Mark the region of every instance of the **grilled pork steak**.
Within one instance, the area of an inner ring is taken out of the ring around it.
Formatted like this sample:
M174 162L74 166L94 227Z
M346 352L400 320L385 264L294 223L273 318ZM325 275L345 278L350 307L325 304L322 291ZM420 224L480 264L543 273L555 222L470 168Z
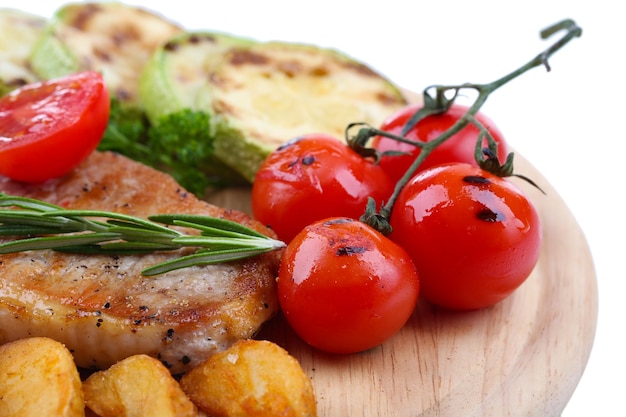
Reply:
M73 353L79 367L104 368L132 354L143 353L159 358L175 373L184 372L214 352L224 349L239 339L251 337L278 309L275 285L279 254L275 252L245 260L209 266L187 268L151 277L142 276L140 270L175 256L176 252L115 256L67 254L46 250L0 255L0 343L32 336L47 336L63 342ZM233 220L266 234L272 233L244 213L219 208L198 199L184 190L169 176L116 154L96 152L69 176L39 185L24 185L0 177L0 190L8 194L25 196L50 202L68 208L113 211L140 217L161 213L179 213L202 214Z

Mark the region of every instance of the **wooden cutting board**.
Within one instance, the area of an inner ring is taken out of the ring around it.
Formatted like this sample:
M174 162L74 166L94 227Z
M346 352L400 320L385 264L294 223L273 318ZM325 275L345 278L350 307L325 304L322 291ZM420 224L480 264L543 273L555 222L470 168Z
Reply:
M492 308L473 312L449 312L420 301L414 314L402 331L386 343L365 353L343 356L324 354L310 348L293 333L280 316L266 325L259 336L277 342L297 358L313 382L317 397L319 416L409 417L444 416L460 417L513 416L559 416L570 398L582 374L591 350L595 332L598 306L597 287L593 263L585 238L573 216L556 191L523 157L516 155L516 171L532 178L546 191L545 195L523 182L517 181L537 206L543 223L544 233L543 249L537 267L527 281L509 298ZM249 189L232 189L211 194L208 199L217 204L250 212Z

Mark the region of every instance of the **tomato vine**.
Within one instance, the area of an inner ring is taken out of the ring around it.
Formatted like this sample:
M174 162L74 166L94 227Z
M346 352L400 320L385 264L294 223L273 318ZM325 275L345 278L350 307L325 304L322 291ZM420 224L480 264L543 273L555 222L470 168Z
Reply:
M390 198L377 210L376 200L370 199L365 212L360 220L384 234L389 234L392 230L389 220L393 207L402 189L414 175L417 169L431 152L470 123L475 125L482 131L477 140L476 158L482 169L499 176L517 176L537 186L531 179L513 172L513 153L509 154L504 164L500 164L497 158L493 158L496 145L488 131L476 120L475 116L491 94L499 88L533 68L542 66L551 72L551 67L548 61L550 57L573 39L582 35L582 29L571 19L565 19L540 31L541 38L546 39L563 30L566 32L562 37L525 64L515 70L496 80L486 84L467 83L456 85L436 85L427 87L422 94L424 104L407 122L399 136L361 123L352 123L346 129L346 139L350 147L366 157L380 158L376 151L366 146L371 138L378 135L387 137L419 147L421 151L403 177L397 182ZM477 97L462 117L452 126L435 139L428 142L413 141L404 137L419 121L431 115L443 113L447 111L461 92L468 89L476 91ZM490 145L482 150L480 145L485 137ZM356 127L360 127L355 136L350 136L350 131Z

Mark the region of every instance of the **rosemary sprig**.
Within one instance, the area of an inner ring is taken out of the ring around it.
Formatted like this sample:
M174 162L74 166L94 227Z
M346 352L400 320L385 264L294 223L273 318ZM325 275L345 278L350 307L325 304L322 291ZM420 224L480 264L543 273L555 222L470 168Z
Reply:
M170 251L186 247L196 247L197 252L148 267L141 272L145 275L155 275L186 267L219 263L250 257L283 248L286 243L271 238L238 223L209 216L181 214L160 214L144 219L119 213L96 210L70 210L39 200L0 193L0 236L18 238L0 243L0 254L37 250L52 250L76 253L120 255L150 253L157 251ZM186 234L170 226L196 229L200 234Z

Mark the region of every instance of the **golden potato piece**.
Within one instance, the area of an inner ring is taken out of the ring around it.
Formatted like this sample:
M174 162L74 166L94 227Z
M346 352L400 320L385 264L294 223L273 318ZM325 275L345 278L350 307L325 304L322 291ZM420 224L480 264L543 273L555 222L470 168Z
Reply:
M168 417L174 417L197 416L197 409L191 401L182 390L167 368L158 360L146 355L139 354L127 358L113 365L108 369L94 373L84 381L83 385L86 407L101 417L133 417L137 416Z
M84 403L80 377L72 356L64 345L54 340L43 337L34 337L11 342L0 346L0 417L11 416L36 416L41 417L50 416L73 417L84 416Z
M202 411L214 417L254 416L259 417L287 416L294 417L313 417L317 415L313 385L296 360L283 349L274 343L267 341L244 340L236 343L225 351L215 354L183 376L180 382L181 387L198 407Z
M101 417L94 412L88 408L85 408L85 417Z

